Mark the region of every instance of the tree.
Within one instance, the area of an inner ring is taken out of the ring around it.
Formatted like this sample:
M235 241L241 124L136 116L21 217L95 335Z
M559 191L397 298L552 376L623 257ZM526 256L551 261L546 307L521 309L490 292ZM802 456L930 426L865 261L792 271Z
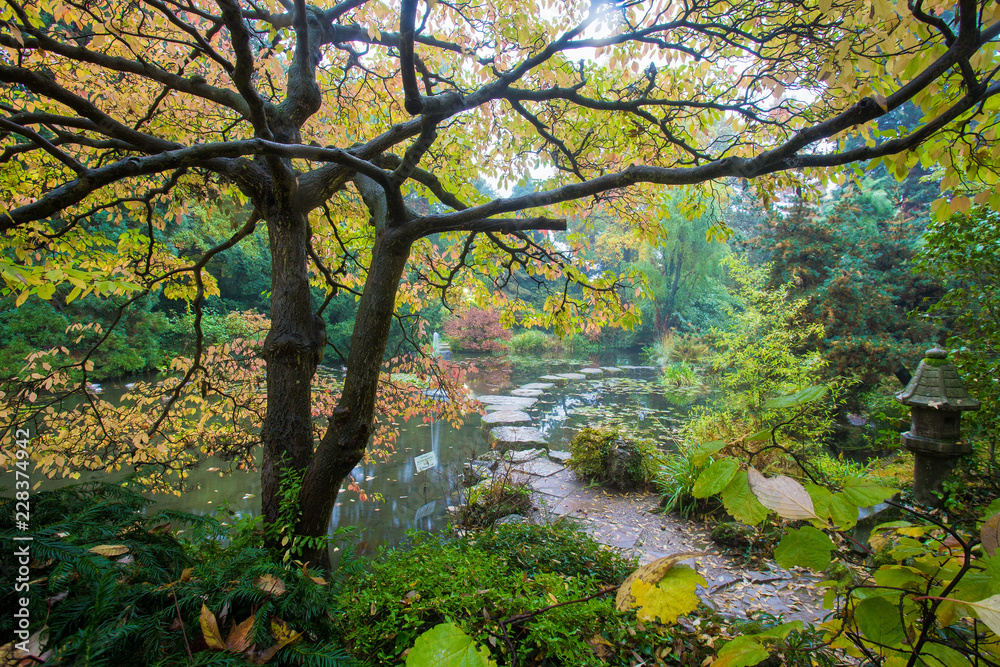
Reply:
M266 367L267 411L261 426L263 508L268 521L278 520L278 484L288 470L301 475L299 534L324 535L340 483L363 457L372 433L383 353L397 306L412 308L439 292L499 278L514 269L594 286L586 292L554 292L536 319L563 327L576 316L591 322L616 313L614 281L592 280L556 248L525 233L564 228L564 216L589 198L613 199L637 215L656 214L638 203L657 186L699 184L726 178L752 179L760 197L772 200L785 185L829 177L827 170L860 161L879 161L898 176L921 160L937 161L965 180L970 173L987 186L976 198L998 206L995 107L1000 86L994 79L1000 7L990 0L962 0L956 7L916 2L907 13L885 0L768 3L703 0L677 5L656 2L490 3L357 0L307 6L305 0L36 0L5 0L2 6L2 187L3 278L8 291L47 298L64 285L83 293L130 294L162 288L194 304L196 351L164 402L167 413L192 386L213 396L199 325L200 304L214 288L204 266L265 223L272 257L270 329L259 350ZM359 298L343 389L321 434L314 434L312 381L326 341L321 311L310 297L310 279L334 298ZM250 212L235 220L231 236L189 263L158 243L166 219L184 215L189 200L233 196ZM912 100L924 113L925 122L874 145L845 149L844 137L870 134L870 122ZM528 178L540 166L554 174L533 193L484 200L474 190L476 176L493 173L501 189ZM165 412L127 443L108 443L138 461L153 457ZM130 229L117 241L91 232L91 220L99 214ZM42 370L10 410L28 410L47 380ZM402 281L412 255L429 282ZM408 193L426 197L434 204L421 214L406 205ZM481 288L472 294L503 301L502 293Z
M897 208L884 182L865 179L861 188L851 183L835 192L832 200L816 211L800 200L785 214L774 214L760 234L750 242L771 260L770 287L789 286L789 296L808 301L802 315L808 322L821 324L823 335L814 345L830 363L831 374L854 377L862 384L855 391L869 390L883 376L902 368L912 368L940 332L925 318L912 318L940 296L940 285L914 273L912 259L927 220L906 214L906 208Z

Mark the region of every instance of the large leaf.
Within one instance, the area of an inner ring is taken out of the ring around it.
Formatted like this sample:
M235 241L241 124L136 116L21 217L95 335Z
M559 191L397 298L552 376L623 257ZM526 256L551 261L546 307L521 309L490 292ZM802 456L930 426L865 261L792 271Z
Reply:
M441 623L420 635L406 659L406 667L495 667L495 663L486 649L476 645L473 639L454 623Z
M789 530L783 537L774 551L775 559L780 566L788 568L796 566L804 567L817 571L821 571L827 568L831 561L830 552L837 548L827 534L808 525L798 530Z
M979 617L995 634L1000 635L1000 594L977 602L972 602L960 601L965 605L973 609Z
M889 646L895 646L901 643L904 637L904 632L898 607L884 597L871 597L861 600L856 606L854 612L854 618L863 635L872 642Z
M652 584L640 578L635 579L631 585L631 593L638 607L637 616L644 621L658 619L662 623L674 623L678 616L691 612L697 607L700 601L695 592L698 585L707 586L705 579L689 566L677 565L667 571L657 584Z
M775 512L783 518L793 520L805 519L810 520L818 518L811 498L803 486L796 481L786 476L779 476L767 479L751 466L748 470L748 481L751 490L762 505Z
M740 636L726 643L719 652L715 661L710 664L714 667L751 667L758 664L769 657L768 651L752 638L745 636Z
M746 472L740 471L733 478L723 491L721 497L725 508L736 520L751 526L761 523L768 516L768 509L761 504L751 491L748 481L748 476Z
M824 385L818 385L809 387L795 393L776 397L765 402L764 408L769 409L781 409L794 407L816 401L825 396L829 389Z
M844 488L842 492L845 499L859 507L867 507L876 505L893 496L897 491L894 489L876 484L867 480L856 478L844 479Z
M701 444L694 449L691 455L691 460L694 465L699 466L703 464L711 455L721 450L726 446L726 442L722 440L717 440Z
M715 495L724 489L739 470L739 465L734 459L724 458L712 464L700 474L692 490L692 495L696 498L705 498Z
M980 537L984 551L990 556L996 556L1000 543L1000 513L996 513L985 522L981 528Z
M654 584L660 581L671 568L682 561L704 555L704 552L680 552L675 554L657 559L633 571L619 587L616 597L616 608L620 611L626 611L634 607L637 601L632 592L632 585L634 581L641 580L649 584Z

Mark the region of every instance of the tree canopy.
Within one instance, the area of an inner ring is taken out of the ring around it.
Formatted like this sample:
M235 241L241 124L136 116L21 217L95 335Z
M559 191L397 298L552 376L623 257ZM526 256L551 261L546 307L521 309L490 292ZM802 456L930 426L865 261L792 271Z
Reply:
M185 391L217 392L202 339L200 304L217 289L205 266L266 223L272 264L270 330L258 348L267 370L267 403L262 429L264 510L270 520L277 516L277 486L285 469L302 472L300 532L323 534L340 482L363 456L373 429L382 357L394 315L456 288L502 303L504 292L484 287L514 272L586 285L586 290L555 290L538 312L521 312L525 322L561 326L584 313L589 320L620 317L616 277L586 272L559 246L526 231L563 229L567 216L597 200L611 205L635 224L668 217L647 195L658 186L700 185L695 194L718 192L722 179L750 179L760 198L773 201L788 186L825 184L843 165L879 163L900 178L916 165L945 169L944 187L962 191L937 210L968 209L971 199L1000 208L996 114L1000 4L987 0L957 2L641 0L507 3L361 0L308 4L303 0L5 0L0 5L0 134L0 222L3 284L22 301L31 294L68 301L94 293L129 300L156 289L193 303L195 351L162 408L169 413ZM322 312L334 298L359 299L345 382L323 428L315 434L311 383L327 343ZM205 213L205 206L235 210L228 238L188 262L163 244L163 229ZM169 419L149 419L124 449L136 463L153 460L154 436ZM489 198L475 189L480 177L493 178L501 192L541 173L546 179L531 192ZM877 119L909 102L922 112L919 122L880 128ZM47 379L46 370L18 395L33 398ZM313 286L327 290L324 304L313 303ZM845 140L859 135L865 143L848 148Z

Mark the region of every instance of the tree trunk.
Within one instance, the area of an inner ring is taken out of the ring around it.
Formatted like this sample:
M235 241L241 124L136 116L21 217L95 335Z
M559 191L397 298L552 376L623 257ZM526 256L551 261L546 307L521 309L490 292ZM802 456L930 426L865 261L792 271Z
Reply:
M299 500L300 516L296 534L309 536L322 536L328 533L331 514L342 483L364 456L372 433L379 375L395 309L396 293L409 255L411 240L397 230L391 228L380 232L373 250L372 261L358 308L347 366L347 373L341 398L327 429L305 474ZM304 560L327 565L330 554L324 549L309 551L301 556Z
M264 342L263 354L266 364L267 410L261 432L264 455L262 470L262 510L267 523L278 520L280 506L279 489L282 475L286 469L304 470L313 457L314 444L311 408L311 381L325 347L325 328L322 320L314 316L308 279L308 260L307 253L308 229L306 213L293 205L277 207L267 220L272 264L271 328Z

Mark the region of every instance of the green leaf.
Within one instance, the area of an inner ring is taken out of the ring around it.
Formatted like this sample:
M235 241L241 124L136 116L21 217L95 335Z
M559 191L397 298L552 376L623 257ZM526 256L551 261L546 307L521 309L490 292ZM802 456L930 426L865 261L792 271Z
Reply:
M844 480L844 488L841 493L845 499L858 507L868 507L876 505L893 496L897 491L893 488L878 485L864 479L852 478Z
M980 537L984 551L990 556L995 556L1000 546L1000 511L989 518L983 525L980 532Z
M920 590L922 586L926 584L926 579L919 571L914 568L900 565L885 565L873 574L877 585L882 587L891 588Z
M917 664L928 665L934 665L940 667L967 667L970 663L969 658L958 651L942 644L925 643L921 652L921 656L931 656L935 660L918 660Z
M789 395L779 396L769 400L764 403L764 408L769 409L778 409L789 408L816 401L825 396L829 389L824 385L815 385Z
M796 530L789 530L783 537L774 552L775 559L780 566L787 568L798 566L805 567L818 571L823 570L829 566L831 561L830 552L837 548L826 533L809 526Z
M716 660L712 663L713 667L751 667L758 664L769 657L769 653L751 637L742 636L727 642L719 652Z
M496 663L491 659L488 651L476 645L472 638L454 623L442 623L425 632L418 637L406 660L406 667L495 667Z
M739 469L738 463L734 459L726 458L715 462L700 474L692 490L692 495L696 498L707 498L720 492L729 484Z
M902 626L898 607L884 597L871 597L860 601L855 608L854 617L859 629L866 638L873 642L890 646L895 646L901 643L904 637L904 630Z
M761 504L750 490L747 473L743 471L739 471L722 492L721 498L727 512L740 522L751 526L759 524L767 517L769 510Z
M858 518L858 506L848 500L846 496L842 493L837 493L832 495L829 503L827 515L836 527L841 530L848 530L856 525Z
M793 631L801 631L805 628L802 620L795 620L778 625L767 629L754 635L756 637L779 639L784 639Z
M721 440L717 440L702 444L695 448L691 456L691 460L694 465L699 466L703 464L711 455L723 449L726 445L725 441Z

